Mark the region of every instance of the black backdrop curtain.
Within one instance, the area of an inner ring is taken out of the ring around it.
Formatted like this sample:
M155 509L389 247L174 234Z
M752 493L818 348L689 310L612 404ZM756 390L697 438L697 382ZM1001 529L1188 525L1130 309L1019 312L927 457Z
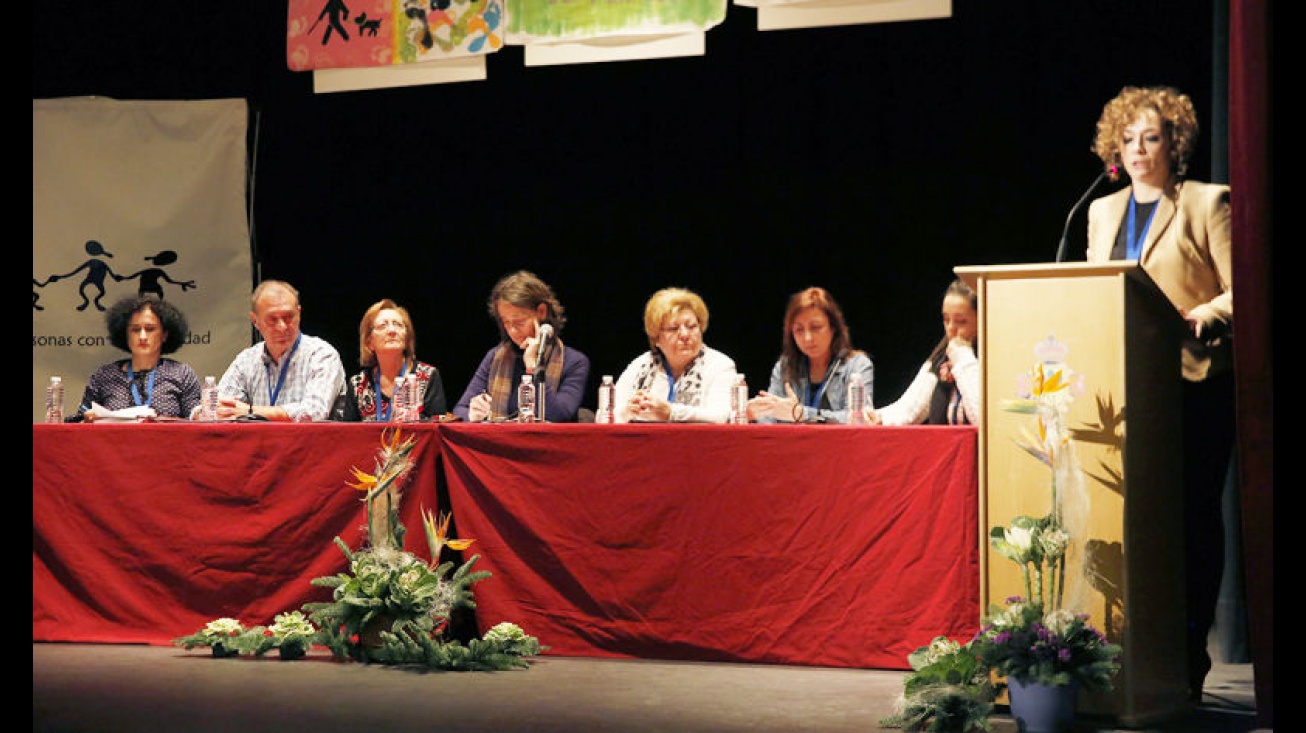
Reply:
M34 98L97 95L128 99L247 98L260 116L253 229L263 276L288 279L304 292L304 330L332 341L354 370L358 319L371 302L391 296L414 314L420 356L440 367L455 399L496 335L483 301L495 278L518 267L533 269L556 287L571 316L563 338L592 357L595 374L616 373L646 344L641 327L642 303L658 287L681 284L703 293L713 313L707 342L734 356L757 390L779 349L784 298L807 285L824 285L842 302L856 343L876 356L875 403L897 398L939 335L939 301L955 265L1051 261L1069 208L1099 170L1089 148L1100 107L1124 85L1170 84L1191 94L1207 131L1228 104L1230 181L1235 191L1240 446L1251 632L1260 714L1272 716L1272 524L1272 378L1270 341L1270 2L1228 0L1227 15L1214 0L1163 0L1142 6L1130 0L954 0L950 19L759 33L754 10L731 5L724 23L708 32L705 57L525 68L519 46L490 56L484 82L313 95L311 76L285 69L285 3L239 0L234 3L103 3L78 6L74 22L57 2L32 5ZM1229 22L1228 99L1216 99L1215 38ZM1070 228L1070 250L1083 257L1083 214ZM1200 150L1189 174L1210 180L1212 161Z

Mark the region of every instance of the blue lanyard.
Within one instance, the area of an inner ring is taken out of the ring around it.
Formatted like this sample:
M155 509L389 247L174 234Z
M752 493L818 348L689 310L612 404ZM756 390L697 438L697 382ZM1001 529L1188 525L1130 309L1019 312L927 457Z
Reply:
M1146 241L1146 236L1153 218L1159 205L1159 199L1153 206L1150 212L1141 232L1135 233L1136 209L1136 202L1131 192L1128 208L1126 239L1126 258L1135 260L1140 257L1142 244Z
M826 377L821 384L820 388L816 393L814 400L808 401L810 389L810 383L804 385L804 399L803 404L815 409L819 409L822 397L830 381L830 375L827 370Z
M129 360L127 374L134 403L137 406L149 406L152 401L152 395L155 376L157 369L150 371L147 381L146 398L143 404L138 389L134 380L134 371L131 363Z
M664 355L663 358L665 372L669 383L668 402L674 403L676 391L676 381L671 371L669 364Z
M286 356L282 366L274 389L271 384L271 378L269 373L269 405L275 405L278 397L281 390L292 359L299 345L302 338L302 333L300 333L290 351Z
M379 368L374 368L373 373L373 381L376 393L376 410L378 422L389 422L393 416L394 412L393 407L393 397L389 402L385 402L382 390ZM401 366L401 370L396 380L401 379L405 376L407 369L407 362L405 359Z

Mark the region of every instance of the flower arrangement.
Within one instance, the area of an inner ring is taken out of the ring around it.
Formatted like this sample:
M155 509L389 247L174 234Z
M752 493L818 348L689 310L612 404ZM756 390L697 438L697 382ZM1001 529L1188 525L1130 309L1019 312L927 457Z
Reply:
M1024 515L1015 517L1009 527L995 526L990 531L990 545L1000 554L1021 566L1026 597L1047 607L1059 608L1064 600L1066 572L1066 555L1071 539L1065 508L1067 489L1078 474L1070 434L1066 427L1066 420L1074 394L1082 390L1082 376L1076 377L1063 360L1068 350L1064 344L1050 336L1034 348L1038 360L1028 373L1020 376L1020 398L1004 402L1004 411L1037 415L1035 435L1023 430L1019 447L1052 470L1049 514L1037 518Z
M1088 615L1060 609L1045 612L1043 604L1014 595L1006 600L1006 608L992 613L972 643L972 649L985 666L1005 677L1052 686L1063 686L1077 683L1087 691L1108 691L1112 689L1112 678L1119 670L1118 658L1122 650L1120 646L1111 643L1088 623Z
M990 531L990 544L996 552L1020 565L1026 594L1007 598L1005 607L993 605L974 644L983 661L1003 676L1059 687L1077 682L1090 692L1111 690L1111 679L1119 669L1118 658L1122 650L1089 624L1088 615L1063 608L1072 522L1066 511L1069 488L1075 486L1079 473L1066 420L1074 394L1082 390L1082 376L1076 377L1064 360L1069 349L1051 336L1034 347L1038 361L1022 379L1020 399L1007 402L1006 411L1037 414L1037 435L1025 431L1019 446L1052 470L1050 509L1045 517L1016 516L1009 527L995 526Z
M491 576L488 571L472 571L477 554L455 569L453 561L439 562L444 547L459 551L469 548L474 540L449 538L450 515L421 511L431 562L402 549L405 532L398 512L401 483L413 466L411 455L416 440L397 431L383 437L373 473L352 467L353 487L363 492L367 508L368 545L354 552L338 536L334 540L348 562L348 571L311 580L313 586L332 589L332 601L306 603L302 610L277 615L274 626L246 628L234 618L216 619L199 632L173 641L186 648L212 646L215 656L229 656L243 652L260 654L277 647L284 658L295 658L315 644L327 647L335 658L453 670L498 670L527 666L525 659L546 649L514 623L500 623L483 637L464 643L444 638L450 614L457 608L475 608L471 585Z
M995 695L989 671L972 649L973 641L963 645L944 636L937 636L927 645L917 649L907 657L913 671L905 678L903 693L895 700L893 715L879 721L882 727L901 728L912 731L934 731L940 733L968 733L993 730L989 720Z
M1082 391L1082 376L1076 376L1064 361L1068 348L1051 336L1034 347L1038 362L1020 379L1019 399L1004 402L1004 411L1037 415L1036 434L1024 429L1017 446L1052 469L1050 508L1041 518L1024 515L1013 518L1009 526L994 526L988 534L991 548L1020 566L1026 595L1007 598L1005 607L993 604L974 638L963 646L939 636L929 645L908 656L913 672L907 676L895 715L880 724L915 731L966 733L975 730L991 730L986 719L1001 683L992 684L992 675L1051 686L1079 685L1090 691L1110 691L1113 676L1119 671L1120 646L1111 643L1088 622L1089 615L1064 609L1068 574L1067 555L1086 509L1081 477L1066 420L1075 393Z

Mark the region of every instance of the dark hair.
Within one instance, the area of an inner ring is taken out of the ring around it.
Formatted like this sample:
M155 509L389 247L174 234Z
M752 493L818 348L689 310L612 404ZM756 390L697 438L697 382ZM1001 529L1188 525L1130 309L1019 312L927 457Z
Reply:
M508 341L508 335L497 313L497 303L501 301L516 307L534 310L541 303L546 304L548 313L543 321L552 325L556 333L560 334L566 322L565 311L550 287L531 271L521 270L501 278L493 287L487 301L487 311L499 330L502 341Z
M799 366L806 357L798 347L792 332L794 322L800 312L810 308L820 309L827 317L832 333L830 361L832 365L841 358L845 358L852 350L850 331L840 308L831 294L822 287L809 287L792 295L788 302L783 324L783 337L781 359L783 380L787 383L794 384L798 382L800 370Z
M978 312L978 294L965 282L957 277L948 287L945 291L943 299L953 296L957 296L967 299L972 310ZM946 352L949 339L945 332L944 336L932 351L929 357L933 371L937 372L946 357ZM978 352L978 342L974 345Z
M128 340L128 329L132 316L147 309L155 314L167 335L162 345L161 353L168 354L175 352L184 345L189 335L189 327L186 317L179 308L153 294L123 297L105 311L105 321L111 345L121 350L131 352Z

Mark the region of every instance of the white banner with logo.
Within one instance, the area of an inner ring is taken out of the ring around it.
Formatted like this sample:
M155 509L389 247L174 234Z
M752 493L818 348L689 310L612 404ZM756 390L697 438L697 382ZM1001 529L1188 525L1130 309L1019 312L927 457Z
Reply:
M220 376L237 352L251 343L249 300L252 284L252 261L246 199L248 107L244 99L184 101L124 101L94 97L33 100L33 422L44 421L44 391L51 375L64 377L66 415L75 410L91 373L102 364L130 356L110 345L103 311L121 297L151 292L178 306L186 316L191 334L186 345L169 357L190 364L199 376Z

